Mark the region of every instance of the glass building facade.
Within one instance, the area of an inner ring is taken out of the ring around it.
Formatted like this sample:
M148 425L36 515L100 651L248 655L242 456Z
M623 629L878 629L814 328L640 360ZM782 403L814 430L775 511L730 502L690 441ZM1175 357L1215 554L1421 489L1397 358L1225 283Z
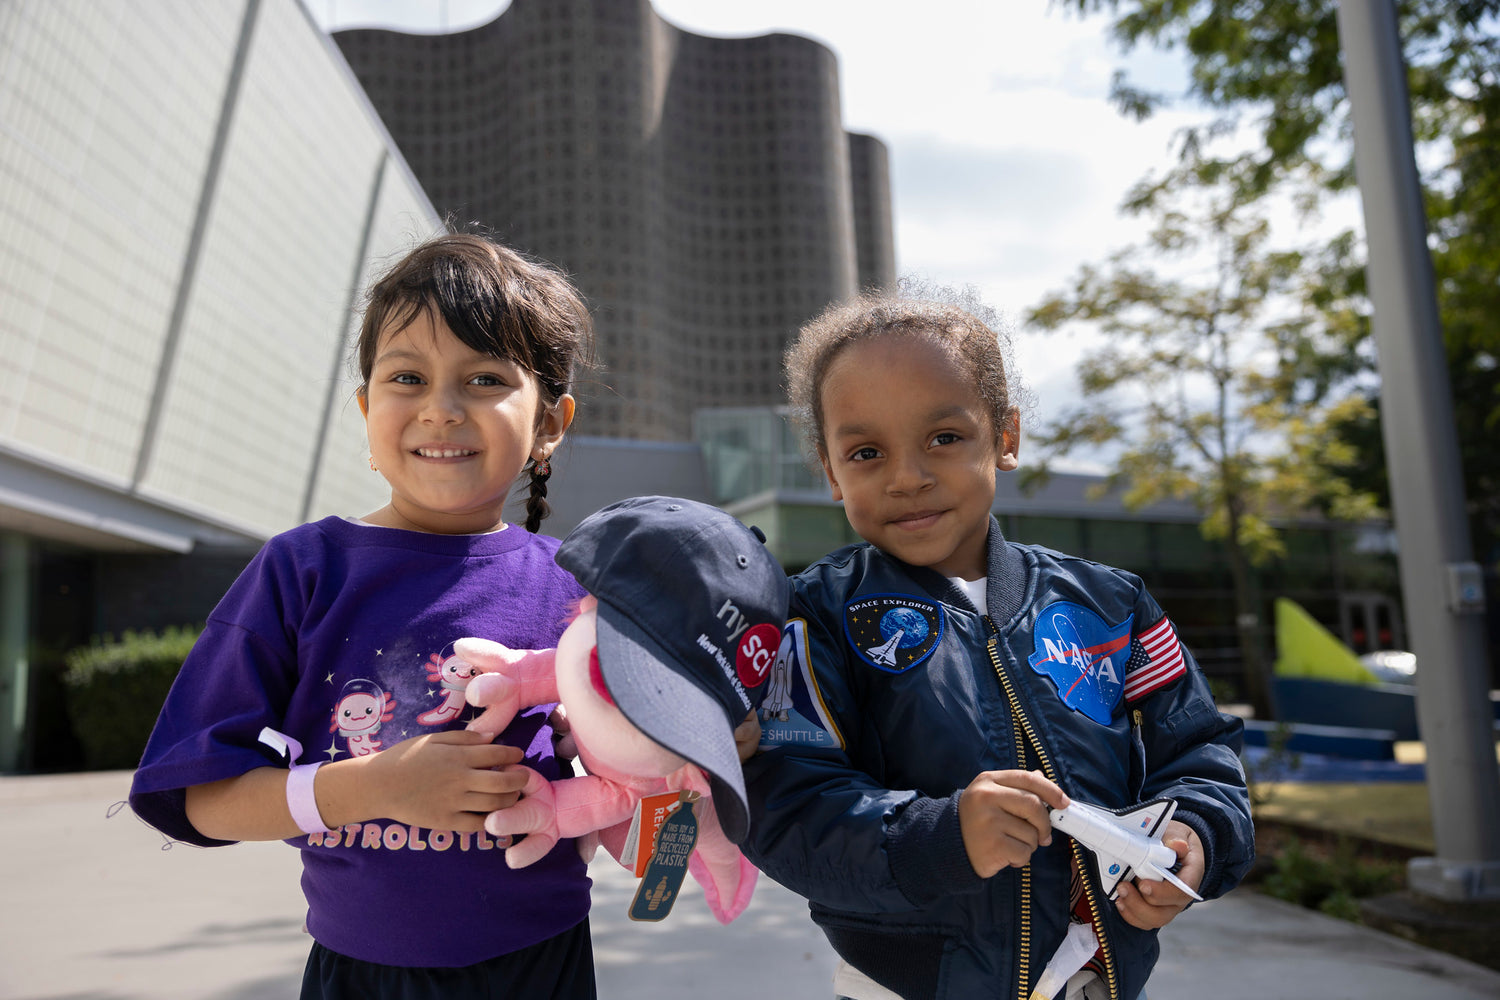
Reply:
M1043 546L1136 572L1168 614L1208 675L1232 686L1237 680L1239 656L1234 595L1227 555L1222 545L1202 537L1197 511L1186 503L1162 504L1140 511L1127 510L1117 496L1095 497L1096 476L1056 475L1033 493L1022 492L1017 476L1001 474L993 511L1008 539ZM694 424L711 499L766 532L769 547L792 573L840 546L860 542L803 448L785 407L700 410ZM1357 651L1404 647L1397 568L1388 524L1356 526L1313 522L1283 526L1286 555L1255 569L1263 644L1268 655L1274 652L1272 601L1279 596L1295 600Z
M52 697L60 651L101 632L200 621L255 548L269 535L325 513L370 510L384 500L385 484L369 468L348 358L361 291L372 272L417 240L439 231L441 222L339 53L296 0L100 2L94 0L6 0L0 7L0 549L0 771L36 765L38 701Z

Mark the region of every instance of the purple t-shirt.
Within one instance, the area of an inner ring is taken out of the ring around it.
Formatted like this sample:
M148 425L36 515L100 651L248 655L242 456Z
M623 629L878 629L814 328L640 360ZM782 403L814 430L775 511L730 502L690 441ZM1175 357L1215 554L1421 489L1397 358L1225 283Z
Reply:
M131 789L130 804L141 817L174 839L209 847L223 843L199 835L185 816L185 787L231 777L271 763L257 739L265 726L297 739L304 749L299 764L378 752L408 738L463 726L473 711L463 702L462 681L443 670L456 638L479 635L519 649L555 646L582 588L552 560L559 542L515 527L484 535L436 535L369 526L331 517L275 536L262 549L214 610L167 697ZM512 871L490 838L376 820L287 841L302 850L309 932L331 950L362 960L398 966L465 966L529 946L577 925L588 914L590 881L573 841L563 839L543 861ZM550 779L560 776L545 706L525 712L501 735L502 742L526 748L525 763Z

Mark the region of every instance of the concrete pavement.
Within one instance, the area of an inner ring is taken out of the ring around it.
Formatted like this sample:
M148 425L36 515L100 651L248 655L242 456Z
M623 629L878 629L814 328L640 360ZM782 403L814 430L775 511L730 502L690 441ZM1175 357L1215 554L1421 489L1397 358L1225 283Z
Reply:
M295 996L306 950L296 853L278 842L204 851L177 844L163 851L163 839L123 806L130 774L110 773L0 778L0 1000L275 1000ZM1500 997L1500 973L1247 891L1189 910L1162 933L1164 956L1150 985L1151 1000L1270 1000L1296 998L1375 1000L1439 995L1456 1000ZM728 929L717 925L693 889L661 925L632 924L625 916L634 882L602 854L590 870L596 879L592 920L601 1000L673 1000L681 998L828 1000L835 959L797 897L763 878L749 911Z

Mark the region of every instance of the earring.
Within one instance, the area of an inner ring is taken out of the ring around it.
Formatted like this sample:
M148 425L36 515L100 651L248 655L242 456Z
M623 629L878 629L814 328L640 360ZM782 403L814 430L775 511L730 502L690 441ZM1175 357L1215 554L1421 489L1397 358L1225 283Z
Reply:
M374 472L379 472L372 454L368 458L370 470Z
M549 476L551 471L549 462L545 457L539 461L534 461L533 475L544 477Z

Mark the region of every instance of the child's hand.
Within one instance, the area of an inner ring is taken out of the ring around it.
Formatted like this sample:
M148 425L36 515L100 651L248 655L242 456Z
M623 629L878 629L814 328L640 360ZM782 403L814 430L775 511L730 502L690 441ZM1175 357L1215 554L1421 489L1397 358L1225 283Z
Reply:
M554 729L554 753L556 757L570 760L578 758L578 750L576 740L571 731L571 724L567 717L564 707L560 702L548 716L548 724Z
M981 878L989 878L1008 866L1021 867L1028 863L1035 847L1051 843L1050 808L1066 808L1071 802L1060 788L1038 771L1002 770L981 773L967 786L960 797L958 808L962 837L972 867Z
M750 759L757 751L761 735L761 727L757 712L752 709L741 723L734 728L733 733L739 758L742 763Z
M440 830L475 833L482 830L486 814L513 806L526 782L526 770L512 768L524 758L521 748L491 743L488 735L465 731L446 731L407 739L363 760L361 797L379 808L373 815L388 817L402 823Z
M1142 929L1156 929L1164 926L1187 906L1191 898L1167 881L1141 878L1129 883L1123 882L1117 887L1116 908L1129 924ZM1206 863L1201 841L1191 827L1174 820L1168 823L1162 841L1177 853L1180 863L1178 877L1195 891L1200 887Z

